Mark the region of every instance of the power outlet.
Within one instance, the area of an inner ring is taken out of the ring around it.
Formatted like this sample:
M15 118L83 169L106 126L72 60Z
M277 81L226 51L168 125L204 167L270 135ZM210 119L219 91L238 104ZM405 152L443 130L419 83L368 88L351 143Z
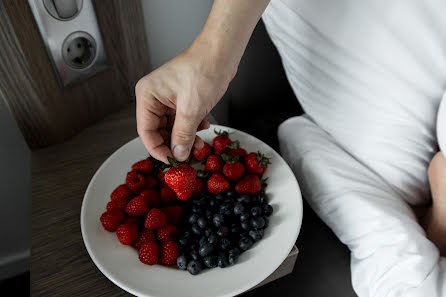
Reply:
M30 6L37 23L40 32L53 67L56 73L60 85L65 87L74 85L104 70L108 67L108 62L99 27L93 5L91 0L28 0Z

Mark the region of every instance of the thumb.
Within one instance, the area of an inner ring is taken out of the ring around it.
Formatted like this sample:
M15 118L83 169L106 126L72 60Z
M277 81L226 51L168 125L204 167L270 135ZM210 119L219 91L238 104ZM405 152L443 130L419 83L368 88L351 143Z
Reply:
M172 130L171 139L171 147L172 153L176 160L180 161L184 161L188 158L195 140L198 125L201 121L200 117L195 117L190 115L186 115L180 111L177 110L174 125Z

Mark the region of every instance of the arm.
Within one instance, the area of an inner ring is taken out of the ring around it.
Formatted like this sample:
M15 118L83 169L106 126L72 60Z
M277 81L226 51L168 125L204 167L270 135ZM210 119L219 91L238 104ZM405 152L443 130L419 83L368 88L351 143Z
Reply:
M191 46L179 55L162 66L144 77L138 82L135 88L137 107L137 126L138 132L146 148L153 157L166 162L168 156L173 156L180 161L187 159L193 146L200 148L204 143L196 135L197 130L208 128L210 124L203 120L225 93L230 82L235 75L239 63L252 32L267 5L270 0L215 0L210 14L202 30Z

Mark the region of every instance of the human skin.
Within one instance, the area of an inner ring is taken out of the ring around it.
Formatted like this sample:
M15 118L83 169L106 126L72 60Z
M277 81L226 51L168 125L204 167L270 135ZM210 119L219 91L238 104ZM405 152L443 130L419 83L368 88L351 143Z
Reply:
M187 159L193 147L201 148L204 142L195 134L199 130L209 128L209 123L204 119L225 93L231 80L235 75L241 58L254 28L270 0L215 0L207 20L202 30L189 48L162 66L139 80L135 87L137 127L138 133L150 155L157 159L167 163L167 156L175 157L179 162Z

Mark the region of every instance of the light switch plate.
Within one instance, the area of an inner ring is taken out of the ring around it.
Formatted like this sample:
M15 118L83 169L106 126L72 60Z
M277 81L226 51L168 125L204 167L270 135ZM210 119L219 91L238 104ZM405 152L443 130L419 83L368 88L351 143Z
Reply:
M57 10L50 6L53 0L28 0L46 48L48 54L60 85L65 87L70 86L86 79L108 68L108 62L102 38L93 5L91 0L70 0L76 2L79 10L76 14L69 18L65 18L57 17Z

